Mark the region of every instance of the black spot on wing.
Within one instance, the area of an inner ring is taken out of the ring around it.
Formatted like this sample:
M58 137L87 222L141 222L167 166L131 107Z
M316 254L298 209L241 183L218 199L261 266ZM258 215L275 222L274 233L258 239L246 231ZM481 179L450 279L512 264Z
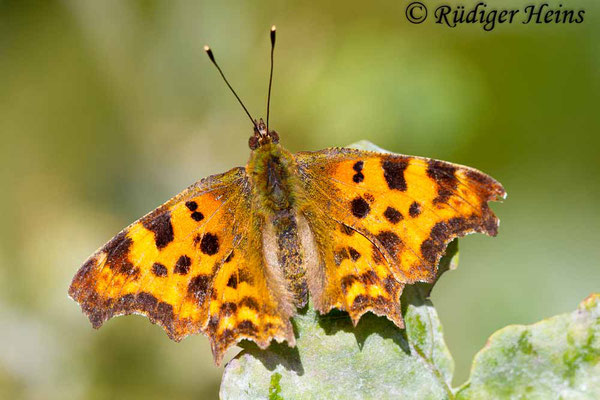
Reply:
M206 298L207 293L210 282L210 275L201 274L192 278L188 285L187 292L188 290L188 294L196 300L199 306L203 305Z
M129 275L137 277L139 274L139 268L135 267L128 259L130 248L133 242L130 238L126 236L127 232L121 232L107 243L103 249L107 256L107 264L111 270L115 271L120 274Z
M351 306L351 310L354 311L360 310L366 306L369 305L369 297L365 295L361 294L360 294L355 297Z
M415 201L415 202L412 203L409 208L409 213L410 217L414 218L421 214L421 207L419 203Z
M347 275L342 278L340 284L341 282L341 288L343 293L346 294L351 287L354 283L359 281L359 278L353 275Z
M363 167L365 162L361 161L357 161L353 166L353 170L356 171L352 178L355 183L359 183L363 181L364 179L364 175L362 172Z
M400 249L402 242L398 235L391 231L382 231L376 235L377 240L381 243L382 246L387 250L389 254L395 257L400 251Z
M379 279L375 271L371 270L369 270L360 275L361 281L366 285L373 285L378 284L380 280Z
M441 203L447 203L448 199L452 196L457 186L458 181L455 175L457 167L451 164L445 162L434 160L429 160L428 162L427 175L435 181L438 187L437 189L438 193L437 197L433 201L434 204Z
M191 211L196 211L196 210L198 206L196 202L194 201L187 201L185 204L187 208Z
M364 218L369 213L370 209L370 207L366 200L359 196L353 200L352 199L351 206L351 210L353 215L358 218Z
M223 316L227 316L235 314L238 305L232 302L226 302L221 305L220 311L222 315Z
M334 262L336 266L340 266L343 260L347 259L351 258L350 257L346 248L342 248L339 250L334 252Z
M387 207L387 208L384 213L384 217L390 222L394 224L395 224L402 220L403 216L399 211L392 207Z
M212 255L216 254L219 250L219 241L217 235L211 233L207 233L201 238L200 248L202 252L208 255Z
M185 275L189 272L192 262L190 258L186 255L181 255L183 256L180 256L175 265L174 269L174 273Z
M447 187L443 186L440 185L438 188L437 195L433 200L433 204L437 204L442 203L447 204L447 203L450 198L454 194L453 190Z
M201 212L195 211L191 213L191 218L198 222L203 220L204 219L204 215Z
M354 262L358 260L361 256L361 255L357 250L352 247L348 247L348 253L350 256L350 257Z
M457 181L455 174L457 167L451 164L444 162L436 160L428 160L428 167L426 172L429 177L433 179L437 182L442 182L449 185L456 185Z
M239 323L237 327L240 333L243 334L251 336L256 336L258 332L258 330L256 326L252 321L248 320L243 320L243 321Z
M241 307L245 306L256 311L259 311L259 307L258 303L254 298L249 296L245 296L239 301L238 306Z
M167 211L153 218L150 218L142 222L143 226L150 231L154 232L156 248L160 249L165 248L168 244L174 240L174 235L173 228L171 222L171 217L170 212Z
M229 278L227 284L227 286L232 288L235 289L237 288L238 282L237 276L236 274L232 274Z
M398 160L396 161L388 159L388 160L383 161L382 166L384 173L384 177L389 188L392 189L402 191L406 191L407 187L404 175L404 172L408 165L408 161Z
M158 277L162 277L167 276L167 274L168 272L166 267L162 264L158 263L154 263L152 267L152 271L154 275Z
M243 268L241 268L238 272L238 278L240 283L242 282L246 282L247 284L252 285L254 284L254 279L252 275L247 269Z
M137 280L139 278L140 270L137 266L136 268L132 263L123 263L120 271L122 274L131 276L133 280Z

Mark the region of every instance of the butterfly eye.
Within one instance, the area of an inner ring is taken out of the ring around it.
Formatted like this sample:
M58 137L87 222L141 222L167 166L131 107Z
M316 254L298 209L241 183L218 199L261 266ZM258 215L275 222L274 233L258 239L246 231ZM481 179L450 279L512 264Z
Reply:
M275 131L270 131L269 134L271 138L272 143L276 143L275 144L279 143L279 136L277 132Z
M256 150L259 146L259 141L257 136L251 136L249 139L249 146L251 150Z

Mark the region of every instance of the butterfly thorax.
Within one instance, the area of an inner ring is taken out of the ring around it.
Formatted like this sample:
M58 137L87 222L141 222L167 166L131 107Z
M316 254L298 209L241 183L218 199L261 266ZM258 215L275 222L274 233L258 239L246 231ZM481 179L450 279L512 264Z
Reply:
M295 204L295 189L294 179L296 167L292 154L283 148L280 144L269 143L263 145L252 151L250 159L246 169L247 173L253 184L255 201L258 201L258 205L263 213L275 213L293 208Z

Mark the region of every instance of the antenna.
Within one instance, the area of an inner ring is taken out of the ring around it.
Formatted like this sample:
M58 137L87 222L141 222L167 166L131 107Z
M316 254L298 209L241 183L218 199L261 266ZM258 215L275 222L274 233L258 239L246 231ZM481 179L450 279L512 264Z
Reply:
M270 67L269 84L268 88L267 111L267 132L269 132L269 127L270 105L271 91L273 74L274 56L274 52L276 36L276 25L272 25L270 33L271 46L270 63Z
M259 131L258 126L241 100L228 81L225 76L215 59L212 51L208 45L204 45L204 50L208 56L219 72L226 84L234 95L246 113L250 119L256 130Z

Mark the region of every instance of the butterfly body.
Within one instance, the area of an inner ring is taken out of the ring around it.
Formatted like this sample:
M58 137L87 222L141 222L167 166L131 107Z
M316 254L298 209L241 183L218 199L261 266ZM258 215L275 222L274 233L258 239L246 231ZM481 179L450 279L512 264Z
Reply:
M490 177L474 169L431 159L340 148L292 154L279 144L279 136L259 121L249 142L251 153L247 166L201 180L122 231L87 260L74 278L69 293L81 306L95 328L113 316L134 313L144 314L164 328L172 339L179 340L189 334L204 332L210 339L215 360L219 364L227 348L243 339L253 340L263 349L273 340L296 345L290 318L311 299L316 309L323 314L334 308L347 311L355 324L367 310L385 316L403 328L399 298L405 285L435 279L437 263L451 239L474 232L496 235L498 220L486 203L506 196L503 187Z
M252 195L256 214L261 216L259 222L263 227L263 250L267 267L274 269L281 275L285 284L285 290L291 294L295 307L303 307L308 302L308 290L305 277L306 273L306 257L304 253L303 245L298 228L298 219L303 217L295 211L303 208L304 198L299 180L297 166L293 155L278 143L278 135L276 141L266 139L251 151L251 155L246 170L253 188ZM259 130L255 130L255 138L267 137L267 130L262 120L257 123Z

